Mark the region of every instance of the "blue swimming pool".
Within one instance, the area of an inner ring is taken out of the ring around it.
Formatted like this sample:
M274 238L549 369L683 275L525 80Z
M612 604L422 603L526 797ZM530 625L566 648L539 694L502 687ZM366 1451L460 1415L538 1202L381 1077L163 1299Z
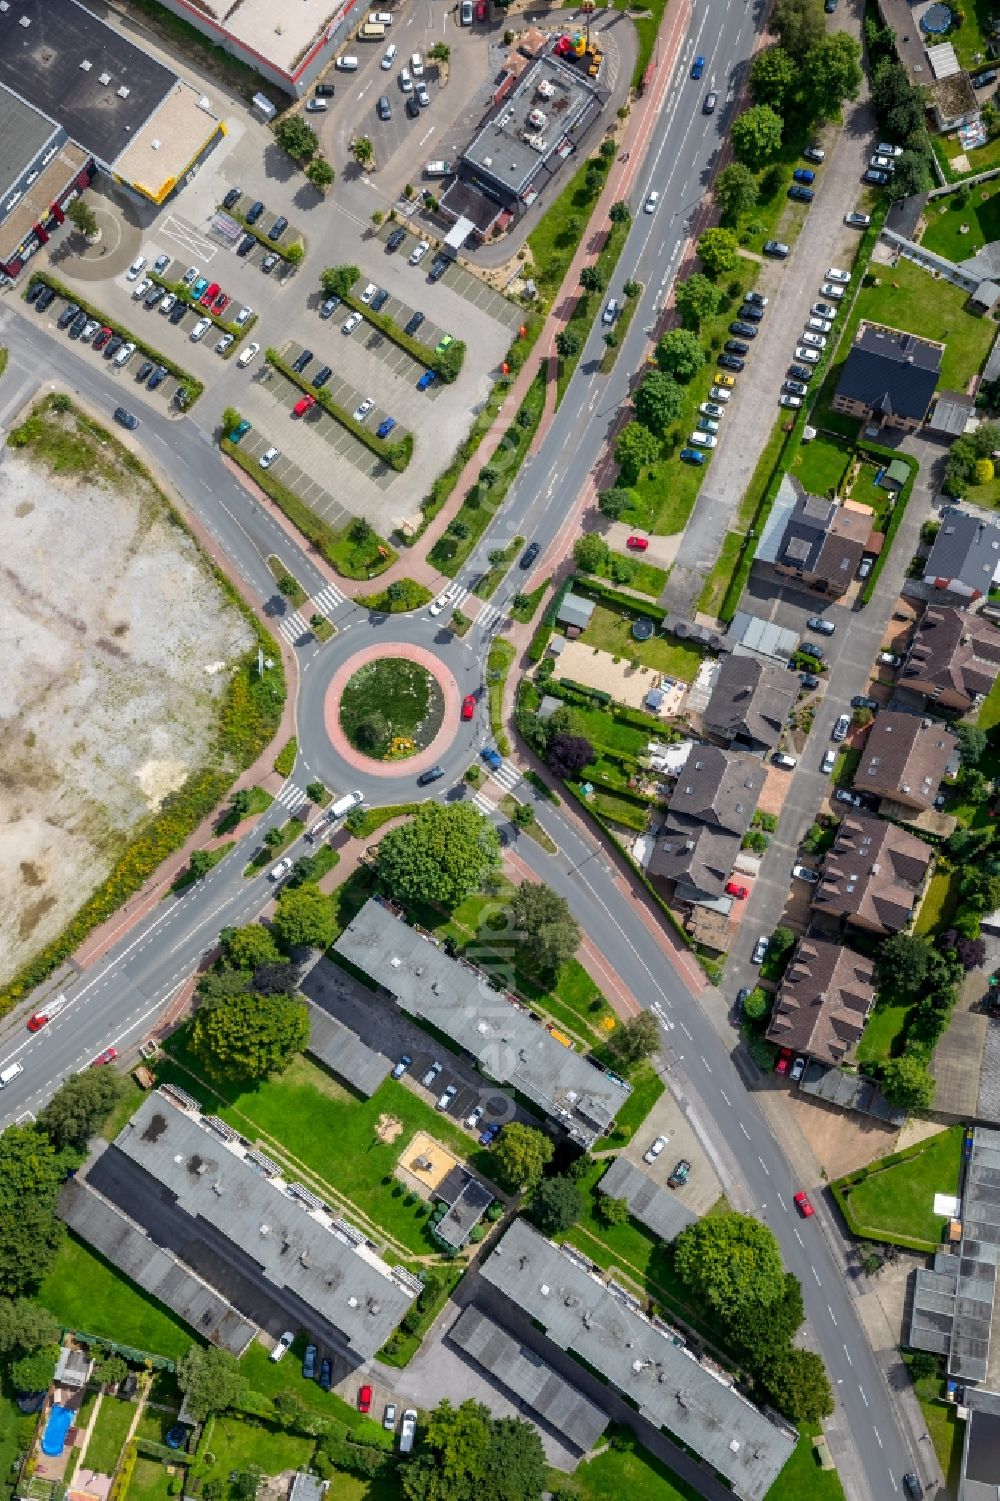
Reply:
M73 1414L71 1410L56 1403L51 1410L44 1432L41 1444L42 1452L48 1456L57 1456L62 1453L67 1432L73 1422Z

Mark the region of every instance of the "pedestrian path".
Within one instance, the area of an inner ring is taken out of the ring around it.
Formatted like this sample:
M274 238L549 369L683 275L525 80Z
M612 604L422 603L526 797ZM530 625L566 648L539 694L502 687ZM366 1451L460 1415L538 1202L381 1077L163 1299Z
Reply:
M297 811L308 800L305 792L290 782L286 782L276 796L276 801L293 813Z
M473 805L482 813L490 818L497 811L496 807L482 791L476 791L471 800Z
M485 632L490 632L504 619L505 611L501 608L488 604L483 606L475 622L479 628Z

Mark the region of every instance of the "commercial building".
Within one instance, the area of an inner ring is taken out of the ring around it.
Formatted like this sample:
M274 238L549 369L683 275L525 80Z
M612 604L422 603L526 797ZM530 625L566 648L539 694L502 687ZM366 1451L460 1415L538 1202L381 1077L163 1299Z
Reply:
M778 577L790 580L820 595L835 598L843 596L856 576L865 553L879 550L882 541L873 537L874 514L870 508L853 502L841 503L808 494L794 476L785 473L755 553L755 563L769 566Z
M330 60L358 18L354 14L356 0L296 0L289 6L271 0L194 0L160 0L167 8L183 18L217 45L254 70L285 93L300 98Z
M721 897L744 838L749 828L767 773L760 760L748 754L725 751L708 744L695 747L678 775L660 834L656 839L648 864L649 874L676 883L675 896L682 901Z
M64 128L8 88L0 84L0 272L13 277L64 221L66 208L91 181L96 170L94 159L69 139Z
M708 1359L699 1361L676 1330L658 1318L647 1318L635 1299L569 1247L558 1248L518 1218L480 1269L481 1277L544 1330L546 1337L558 1348L572 1353L626 1397L640 1416L656 1430L666 1429L728 1483L734 1495L746 1501L762 1501L794 1448L798 1436L773 1422L736 1390L731 1376Z
M991 587L1000 583L1000 527L990 520L952 507L943 509L940 527L924 566L924 581L939 589L948 591L972 602L988 594Z
M995 1501L997 1490L997 1478L1000 1473L1000 1392L967 1388L963 1401L966 1414L965 1431L957 1501Z
M565 1130L572 1139L587 1147L610 1128L631 1087L557 1039L512 994L491 987L486 975L466 961L451 958L437 942L393 915L376 897L369 900L334 945L336 951L390 993L401 1009L437 1028L475 1058L483 1074L501 1083L508 1083Z
M708 703L702 714L702 724L705 732L737 747L759 752L777 747L801 687L797 675L777 664L752 657L730 654L721 658Z
M920 839L894 824L850 810L841 821L834 842L824 858L819 879L811 895L814 910L842 919L850 925L883 937L902 930L910 921L927 873L932 851Z
M927 717L896 711L881 711L870 728L854 778L854 785L858 790L891 799L909 808L925 810L932 806L942 779L951 765L957 766L958 742L955 736L941 724Z
M398 1324L421 1288L418 1280L403 1268L389 1267L361 1234L299 1184L287 1181L277 1166L216 1117L202 1117L194 1100L168 1085L148 1097L112 1144L101 1150L83 1175L69 1182L60 1212L74 1230L147 1291L162 1299L205 1337L239 1352L260 1326L277 1338L285 1328L305 1328L315 1341L359 1363L375 1354ZM173 1284L182 1283L182 1298L172 1297ZM201 1288L201 1301L191 1301L191 1289Z
M878 324L862 321L859 325L851 348L843 365L833 402L834 409L872 425L908 432L916 431L925 420L935 393L945 345Z
M1000 672L1000 634L993 625L976 614L963 610L932 605L928 607L916 630L899 677L900 687L922 694L931 704L966 714L990 692Z
M874 962L838 942L810 930L799 942L780 984L766 1035L771 1042L818 1061L834 1066L850 1060L875 1001Z

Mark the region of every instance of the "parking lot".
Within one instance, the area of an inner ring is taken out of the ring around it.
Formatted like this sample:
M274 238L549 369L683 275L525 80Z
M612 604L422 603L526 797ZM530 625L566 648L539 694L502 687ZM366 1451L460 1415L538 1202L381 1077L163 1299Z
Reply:
M332 528L340 528L350 520L352 514L285 454L281 451L268 470L278 481L290 489L318 516ZM258 460L270 446L281 447L274 438L281 433L276 421L272 426L272 435L267 434L255 425L245 436L239 446L250 459ZM342 435L345 431L324 413L322 419ZM295 389L285 382L291 391Z
M524 313L515 303L457 264L452 261L441 278L441 283L456 292L474 307L478 308L513 332L521 323ZM419 230L387 222L380 228L378 238L384 244L394 230L402 226L406 231L406 239L396 254L401 262L409 267L409 256L421 239ZM418 276L427 277L434 257L434 247L416 267L409 268ZM417 335L425 342L431 343L429 328L426 324ZM403 316L390 313L402 326L406 321L410 310ZM392 312L388 304L385 311Z
M317 404L300 418L292 418L296 425L294 439L297 453L305 454L321 467L333 455L344 457L382 489L387 488L397 474L389 465ZM271 366L271 373L265 381L262 373L260 385L291 414L303 394L300 388ZM366 395L334 373L323 387L334 401L349 414L354 413ZM365 420L365 428L374 434L383 420L393 414L376 404ZM293 343L281 352L287 364L292 364L304 351L298 343ZM307 381L321 368L315 357L302 373ZM390 441L400 441L408 430L398 425L390 434ZM315 449L311 440L321 438L327 449Z
M87 338L71 336L68 325L60 331L58 324L68 305L65 298L57 295L48 306L40 312L32 308L34 315L44 322L49 331L76 343L81 350L89 348L94 359L103 359L107 372L122 382L121 401L128 410L132 410L131 397L137 392L139 373L145 370L142 382L144 393L165 405L170 405L181 382L154 359L146 356L138 348L120 364L117 359L123 349L125 340L107 339L100 348L94 348L94 342L108 326L105 320L96 318L89 320L94 325ZM114 322L130 330L130 338L134 343L135 329L142 330L142 336L155 346L159 335L156 328L146 333L138 315L129 321L116 315L110 315ZM150 391L148 384L161 369L163 374Z

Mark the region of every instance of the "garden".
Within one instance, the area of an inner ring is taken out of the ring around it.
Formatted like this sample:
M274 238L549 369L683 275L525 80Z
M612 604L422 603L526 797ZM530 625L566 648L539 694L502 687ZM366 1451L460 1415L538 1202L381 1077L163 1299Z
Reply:
M957 263L972 256L985 245L1000 240L1000 181L993 179L973 186L959 188L954 192L928 202L925 211L925 228L920 242L926 249Z
M940 1247L948 1219L933 1211L935 1193L957 1197L959 1193L965 1127L956 1125L856 1174L850 1174L830 1185L853 1233L868 1239L882 1240L932 1252Z
M440 729L444 714L443 694L434 676L423 667L405 658L389 657L379 659L360 668L347 682L340 701L340 724L353 748L376 760L401 760L413 755L429 746Z
M693 682L704 656L700 649L662 631L656 631L647 641L637 641L632 634L632 627L639 614L628 614L627 605L619 607L617 600L613 609L607 602L596 604L589 623L580 638L583 642L620 658L635 662L685 682ZM586 595L587 590L584 584L576 591Z

